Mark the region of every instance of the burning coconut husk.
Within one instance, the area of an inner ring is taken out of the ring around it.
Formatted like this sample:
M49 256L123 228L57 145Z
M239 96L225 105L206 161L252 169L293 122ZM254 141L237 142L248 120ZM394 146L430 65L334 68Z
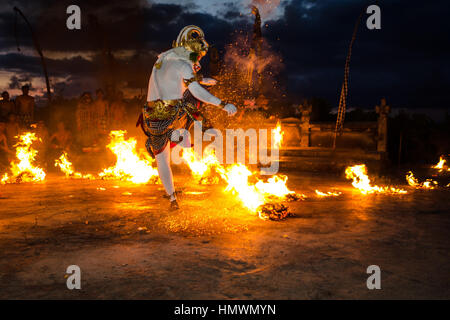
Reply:
M289 190L287 186L287 176L275 175L264 181L260 180L254 172L250 171L248 167L240 163L227 166L221 165L213 152L206 150L203 158L199 156L191 149L184 149L182 157L190 169L192 174L200 183L210 182L217 183L219 178L227 184L225 191L235 195L245 208L251 212L257 214L263 219L265 219L268 211L273 211L271 220L279 220L274 217L283 218L288 216L286 212L279 207L274 205L274 201L292 201L302 199L302 195L298 195L293 191ZM271 204L270 210L265 205ZM263 211L267 213L262 214Z
M220 180L224 181L227 185L224 191L235 195L236 197L246 209L253 213L258 214L261 219L281 220L290 215L286 207L279 202L284 201L294 201L303 200L306 196L298 194L291 190L287 186L287 176L279 175L275 175L263 181L258 178L256 173L251 171L248 167L240 163L225 166L220 163L212 149L205 149L202 157L195 153L193 149L184 149L182 156L183 159L190 169L192 174L200 184L217 184ZM284 133L281 128L281 124L278 120L276 128L272 130L275 141L273 145L276 148L281 148Z
M263 205L262 205L259 212L259 217L264 220L271 220L276 221L283 220L290 216L295 216L285 205L278 203L267 203Z

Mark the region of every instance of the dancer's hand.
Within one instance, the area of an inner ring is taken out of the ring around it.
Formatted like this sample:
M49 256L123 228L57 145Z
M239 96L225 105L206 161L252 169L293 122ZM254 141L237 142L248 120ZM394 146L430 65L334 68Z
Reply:
M229 103L225 105L223 109L224 110L227 112L229 116L233 116L237 111L236 107L232 104Z

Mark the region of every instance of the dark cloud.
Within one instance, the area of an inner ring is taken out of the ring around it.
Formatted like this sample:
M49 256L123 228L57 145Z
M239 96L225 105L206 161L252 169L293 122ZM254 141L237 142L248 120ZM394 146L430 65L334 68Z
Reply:
M23 85L28 85L31 90L32 88L32 81L31 83L32 77L29 75L24 74L19 77L15 75L10 78L8 86L9 89L21 89Z
M382 13L382 29L370 31L365 27L367 15L364 14L354 46L350 68L350 103L366 106L374 105L381 96L387 96L395 105L429 107L446 106L450 101L450 95L440 93L438 100L433 95L438 93L441 87L449 83L448 45L446 39L449 21L442 18L441 12L449 5L444 1L425 2L421 1L382 1L380 5ZM309 95L323 96L336 103L342 82L345 60L354 25L360 12L365 8L364 3L357 1L316 1L310 9L305 8L306 1L293 1L286 6L283 19L269 22L269 27L264 34L282 54L290 74L290 90ZM430 94L419 94L427 86Z
M223 51L224 46L232 41L236 30L251 30L251 15L241 15L242 9L234 3L224 1L219 18L200 10L203 2L149 5L146 1L135 0L123 1L77 1L82 10L82 31L70 31L65 28L66 8L73 1L11 1L22 9L34 27L44 50L68 52L93 52L95 56L88 59L84 56L62 59L48 59L49 73L53 76L69 76L75 79L96 75L106 51L111 50L115 55L115 64L118 74L131 86L137 88L145 86L151 66L155 58L154 53L168 49L182 27L188 24L197 24L205 30L208 41ZM448 8L447 2L443 0L429 2L416 0L410 1L379 1L382 12L382 30L369 31L365 26L367 15L364 14L353 50L350 71L349 104L358 106L371 107L384 95L395 106L422 107L442 107L450 104L450 94L446 88L450 85L449 47L447 39L449 23L444 13ZM263 27L263 35L273 50L282 56L285 67L279 78L286 83L289 95L299 97L319 96L327 98L333 105L337 104L349 42L357 17L368 3L356 0L343 1L323 0L319 1L292 0L281 2L283 13L279 19L267 22L267 27ZM0 68L4 70L17 70L38 76L42 73L38 58L26 56L19 53L0 54ZM11 6L6 5L0 13L0 50L15 48L16 44L13 34L14 16ZM19 20L18 34L21 47L32 47L31 38L23 21ZM131 58L121 58L116 54L120 49L134 52Z

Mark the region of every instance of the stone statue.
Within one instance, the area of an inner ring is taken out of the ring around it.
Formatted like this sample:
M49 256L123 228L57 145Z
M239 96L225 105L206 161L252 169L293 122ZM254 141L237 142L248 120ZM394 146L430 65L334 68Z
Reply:
M300 123L300 146L303 147L309 147L309 137L310 121L310 117L312 110L312 105L306 100L301 104L299 105L298 110L299 110L301 114Z

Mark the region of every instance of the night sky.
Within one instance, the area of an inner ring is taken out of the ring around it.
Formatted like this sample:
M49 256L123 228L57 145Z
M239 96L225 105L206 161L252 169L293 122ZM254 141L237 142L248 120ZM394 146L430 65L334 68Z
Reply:
M337 105L344 71L345 59L354 25L359 14L367 5L379 3L382 14L382 30L367 30L366 25L367 13L363 19L354 46L350 69L349 104L354 107L372 108L384 96L392 106L399 108L422 109L448 109L450 102L449 24L448 1L423 1L289 0L273 1L260 0L252 2L259 4L263 22L263 37L283 59L283 67L279 78L287 84L287 95L295 97L322 97ZM29 19L37 34L46 57L53 88L67 97L78 96L84 90L94 91L98 85L97 69L102 49L110 47L117 62L117 69L126 94L136 94L146 84L155 57L159 52L168 49L182 27L189 24L199 25L205 32L207 41L221 49L233 40L233 30L251 31L253 20L249 7L251 0L213 1L204 0L178 1L113 1L3 1L0 11L0 91L9 90L14 97L19 91L18 87L25 82L32 82L32 95L41 95L44 87L41 64L32 44L30 34L23 20L18 17L17 32L21 52L18 52L14 33L14 6L18 6ZM66 29L66 7L71 4L80 5L82 13L82 29L75 32Z

